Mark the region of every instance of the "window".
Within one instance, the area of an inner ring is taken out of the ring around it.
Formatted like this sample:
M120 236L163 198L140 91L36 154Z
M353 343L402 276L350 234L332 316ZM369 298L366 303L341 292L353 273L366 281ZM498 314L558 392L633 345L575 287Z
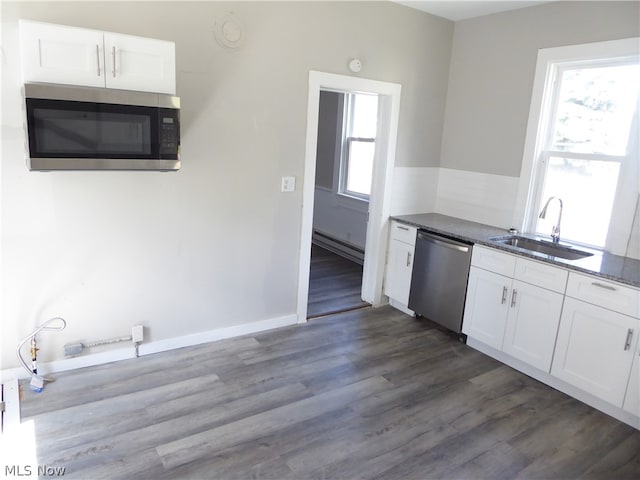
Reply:
M545 219L539 218L539 212L551 197L561 198L563 207L560 237L564 240L605 249L612 249L620 229L615 227L617 210L635 210L637 200L638 128L638 96L640 88L640 68L637 55L609 55L601 51L593 58L570 55L565 62L560 54L552 61L538 62L538 69L545 68L546 75L536 131L535 149L531 152L533 164L524 230L549 236L558 219L560 202L550 202ZM628 239L632 221L625 221L630 224L623 229ZM528 149L525 145L525 163ZM532 132L530 124L528 135Z
M343 124L342 145L339 187L339 193L364 200L368 200L371 192L371 188L377 126L378 96L370 94L345 94L345 120Z

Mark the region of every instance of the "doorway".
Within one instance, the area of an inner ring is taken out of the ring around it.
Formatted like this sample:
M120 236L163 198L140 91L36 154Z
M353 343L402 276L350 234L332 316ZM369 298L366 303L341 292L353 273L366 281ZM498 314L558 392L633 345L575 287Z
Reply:
M303 206L298 283L298 298L297 315L299 323L304 323L307 319L313 223L319 107L321 91L374 94L378 96L377 128L370 197L368 207L368 221L366 225L365 244L361 293L361 299L375 307L383 304L382 284L386 255L388 222L399 113L401 85L347 76L311 71L309 77L308 112L304 178L303 185Z
M309 292L307 317L312 318L360 308L370 305L361 299L363 265L368 211L376 134L378 95L372 94L321 90L319 106L317 147Z

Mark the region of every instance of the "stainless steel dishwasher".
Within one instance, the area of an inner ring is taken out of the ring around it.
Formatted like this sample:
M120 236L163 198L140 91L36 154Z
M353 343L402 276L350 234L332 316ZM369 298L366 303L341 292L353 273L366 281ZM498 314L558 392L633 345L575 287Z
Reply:
M461 335L461 339L464 341L461 331L467 283L471 258L472 244L465 243L421 230L419 230L417 236L408 307L417 314L435 322Z

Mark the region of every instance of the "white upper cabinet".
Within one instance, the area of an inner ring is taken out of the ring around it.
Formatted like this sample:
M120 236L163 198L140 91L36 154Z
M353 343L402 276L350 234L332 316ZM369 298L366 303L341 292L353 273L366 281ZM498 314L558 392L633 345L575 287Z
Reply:
M103 32L85 29L20 20L20 35L23 78L24 82L40 82L70 84L97 87L105 87Z
M128 35L96 31L88 29L21 20L20 25L20 35L23 79L25 83L38 82L144 91L171 94L175 94L175 44L171 42Z
M106 86L110 88L147 91L171 94L175 94L175 43L122 34L104 33L104 41L107 70L106 81Z

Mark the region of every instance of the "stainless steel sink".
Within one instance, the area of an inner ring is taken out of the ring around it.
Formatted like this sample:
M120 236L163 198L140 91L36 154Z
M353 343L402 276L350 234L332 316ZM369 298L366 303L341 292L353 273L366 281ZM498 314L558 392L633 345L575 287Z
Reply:
M494 237L489 240L505 245L509 245L521 249L561 258L568 260L576 260L592 256L593 253L576 249L569 245L563 244L557 244L552 242L524 237L515 235L500 237Z

